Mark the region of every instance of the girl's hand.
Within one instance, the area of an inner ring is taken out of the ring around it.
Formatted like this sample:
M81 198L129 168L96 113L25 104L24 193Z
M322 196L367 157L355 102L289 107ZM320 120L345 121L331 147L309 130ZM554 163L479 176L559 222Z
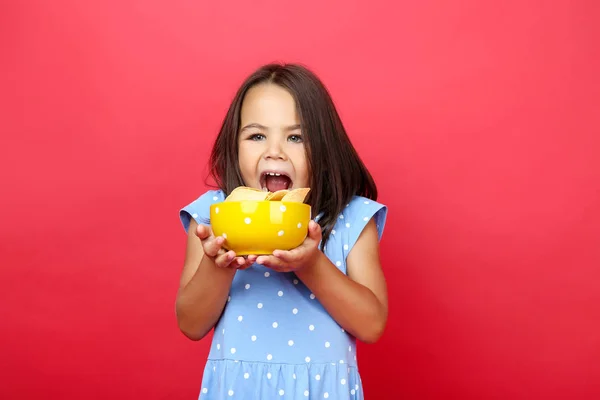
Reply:
M222 246L225 240L222 236L215 237L210 226L203 225L199 224L196 230L196 234L201 241L204 252L206 256L213 260L213 261L217 267L225 268L228 267L242 270L251 266L256 261L256 256L240 257L236 257L235 251L226 251Z
M302 244L296 248L288 251L279 250L275 250L272 255L259 256L256 260L257 263L273 269L279 272L287 272L300 270L314 263L320 252L318 246L322 237L322 232L319 224L311 220L308 226L308 235Z

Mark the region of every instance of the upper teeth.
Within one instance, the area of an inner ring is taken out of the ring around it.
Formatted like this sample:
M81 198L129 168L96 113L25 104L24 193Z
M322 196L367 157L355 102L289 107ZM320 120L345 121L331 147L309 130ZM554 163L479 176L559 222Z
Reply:
M268 172L265 174L272 176L279 176L282 174L278 173Z

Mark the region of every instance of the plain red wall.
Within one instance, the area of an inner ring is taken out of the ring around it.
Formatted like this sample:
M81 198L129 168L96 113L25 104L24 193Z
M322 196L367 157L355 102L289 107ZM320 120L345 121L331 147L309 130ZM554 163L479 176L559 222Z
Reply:
M402 2L236 1L103 2L105 1L3 2L0 6L1 86L0 129L0 399L191 399L197 396L209 341L189 342L178 331L174 315L174 299L184 254L185 236L178 219L178 209L202 193L207 154L229 102L242 78L261 63L277 60L305 62L328 84L358 151L377 178L382 201L391 207L381 250L391 295L388 331L378 344L359 348L367 399L600 399L600 155L598 5L593 1L411 1Z

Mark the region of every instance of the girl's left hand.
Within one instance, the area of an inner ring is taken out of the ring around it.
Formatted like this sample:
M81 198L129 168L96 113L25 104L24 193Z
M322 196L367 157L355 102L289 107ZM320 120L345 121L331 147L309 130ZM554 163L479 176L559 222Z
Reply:
M308 224L308 234L303 243L299 246L289 251L279 250L275 250L272 255L264 255L260 256L256 259L256 263L260 264L280 272L287 272L296 271L314 263L320 251L318 247L322 237L322 232L319 224L312 220Z

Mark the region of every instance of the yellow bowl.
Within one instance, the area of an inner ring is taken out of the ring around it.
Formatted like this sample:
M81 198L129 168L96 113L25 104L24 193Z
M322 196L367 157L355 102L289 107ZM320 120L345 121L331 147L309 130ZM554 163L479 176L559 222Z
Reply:
M210 208L211 227L215 236L223 236L225 240L224 247L233 251L238 255L250 255L271 254L275 250L289 250L299 246L306 238L308 231L308 226L311 216L311 207L305 203L274 201L229 201L212 204Z

